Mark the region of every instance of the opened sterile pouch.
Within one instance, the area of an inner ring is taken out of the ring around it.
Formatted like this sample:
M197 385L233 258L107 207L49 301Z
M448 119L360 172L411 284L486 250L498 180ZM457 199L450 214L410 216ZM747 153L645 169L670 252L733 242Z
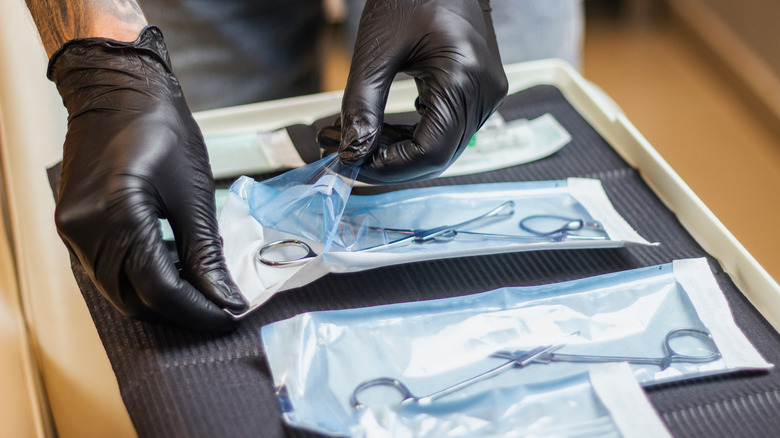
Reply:
M367 421L365 415L392 420L394 425L416 431L467 428L476 427L482 417L496 431L504 421L520 421L509 412L525 412L549 393L557 394L581 383L583 375L593 363L589 361L568 361L568 356L648 358L673 357L668 363L632 361L631 371L642 386L738 370L770 368L737 327L705 259L693 259L557 284L528 287L510 287L473 295L438 300L395 304L368 308L308 313L262 327L262 341L286 421L291 425L334 435L350 434ZM533 357L523 366L511 367L499 374L458 387L458 382L466 382L506 361L512 355L533 351L541 346L555 346L550 354ZM694 336L672 340L671 352L664 343L677 329L707 333L707 343ZM362 384L379 381L385 382L363 391ZM683 355L705 357L703 361L687 361ZM404 398L400 384L414 395ZM555 412L558 402L545 406ZM432 396L454 386L441 397Z
M260 183L244 176L233 184L220 216L220 225L228 268L253 309L277 292L305 285L330 272L358 271L389 265L427 260L520 251L579 248L613 248L633 244L648 245L614 209L598 180L574 178L558 181L501 183L434 187L403 190L373 196L355 196L350 193L356 170L345 166L333 156ZM289 256L294 263L268 261L276 246L300 254Z

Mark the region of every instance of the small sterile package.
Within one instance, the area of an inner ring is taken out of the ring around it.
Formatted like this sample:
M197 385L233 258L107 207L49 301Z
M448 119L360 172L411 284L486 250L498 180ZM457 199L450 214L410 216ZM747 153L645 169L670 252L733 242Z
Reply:
M706 259L688 259L667 264L550 285L504 288L478 294L438 300L394 304L367 308L306 313L265 326L261 331L263 345L285 421L290 425L334 436L405 436L412 437L497 436L664 436L652 410L638 394L635 387L740 370L771 368L737 327Z
M447 177L477 173L523 164L541 159L553 154L571 142L571 136L552 114L547 113L533 119L518 119L507 121L499 112L495 112L473 137L462 154L441 176Z
M234 183L220 214L220 226L228 267L253 309L269 299L274 293L307 284L330 272L350 272L397 264L436 259L521 251L580 248L611 248L629 245L650 245L615 210L598 180L576 178L554 181L481 184L410 189L369 196L349 195L357 170L342 164L333 156L262 182L244 176Z
M457 161L444 172L443 176L452 176L470 174L498 169L534 161L553 154L571 142L571 136L552 114L547 113L533 119L517 119L507 121L499 112L495 112L473 137ZM294 141L291 132L301 126L291 126L267 132L248 131L209 136L205 138L215 178L231 178L243 174L262 174L305 166L302 156L312 154L304 151L310 142Z

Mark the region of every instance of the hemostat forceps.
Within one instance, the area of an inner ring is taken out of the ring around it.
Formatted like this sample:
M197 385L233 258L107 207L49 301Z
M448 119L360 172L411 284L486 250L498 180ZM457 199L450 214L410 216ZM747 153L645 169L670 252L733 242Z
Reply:
M362 249L357 252L365 252L383 250L408 245L414 243L424 243L439 240L449 240L455 238L461 228L471 226L491 220L507 218L514 214L515 202L511 200L503 203L489 212L465 221L452 225L446 225L432 228L415 230L380 229L387 232L399 233L405 236L393 241ZM258 261L269 266L280 267L300 265L317 256L316 252L304 241L296 239L287 239L272 242L263 246L255 256ZM495 238L513 238L518 237L528 241L537 237L504 236L470 232L465 232L472 236L480 236L484 238L491 236ZM283 254L286 247L288 251L300 253L293 257L288 257ZM268 254L273 254L277 257L271 258ZM553 241L548 238L542 238L546 241Z
M534 362L544 364L554 362L597 363L612 362L625 362L636 364L655 365L665 371L673 362L698 363L705 363L713 361L721 357L719 352L710 333L706 331L689 328L679 328L668 331L663 344L664 355L659 357L604 356L596 355L570 354L559 353L555 352L564 345L546 350L543 354L535 356ZM702 341L703 347L706 351L702 354L684 354L675 349L671 344L674 339L685 337ZM498 357L508 358L515 357L523 357L527 353L523 351L512 352L503 351L493 354Z
M388 386L397 390L402 397L401 403L414 403L427 404L460 390L467 386L492 377L516 367L521 368L533 362L540 356L549 351L560 348L566 344L560 343L555 345L540 346L512 357L506 362L492 369L430 394L423 396L415 396L404 383L397 379L385 377L371 379L361 383L354 390L351 397L351 403L354 408L361 408L365 406L358 398L361 393L371 388L383 386ZM579 335L579 330L566 337ZM490 357L506 357L494 355Z
M697 329L687 328L678 328L668 332L663 343L664 355L659 357L606 356L555 353L567 344L563 342L552 345L541 346L525 351L499 351L489 356L508 360L502 364L490 370L440 390L424 396L415 396L403 382L395 378L383 377L368 380L358 385L354 390L350 400L353 407L360 408L365 406L359 399L360 394L371 388L383 386L391 387L398 391L402 398L400 403L415 403L426 404L460 390L469 385L489 378L516 367L525 367L534 363L541 364L556 362L598 363L609 362L627 362L635 364L655 365L665 371L673 362L698 363L706 363L719 359L721 355L709 332ZM700 354L696 353L688 354L681 353L672 346L672 341L678 338L693 338L702 342L701 348L706 351ZM566 337L580 335L579 330Z
M511 200L505 202L492 210L474 218L452 225L447 225L426 229L408 230L402 229L382 228L381 231L392 233L399 233L405 236L396 240L386 243L366 248L359 250L365 252L389 249L408 245L414 243L425 243L440 240L451 240L461 233L466 233L472 236L482 236L513 237L509 236L492 235L481 233L458 231L461 229L491 220L508 218L514 214L515 202Z
M557 237L557 240L603 240L608 238L606 231L600 222L593 220L586 220L578 218L571 218L562 216L546 215L534 215L523 218L519 223L519 227L523 230L536 236L545 237ZM587 235L570 234L574 231L585 231Z

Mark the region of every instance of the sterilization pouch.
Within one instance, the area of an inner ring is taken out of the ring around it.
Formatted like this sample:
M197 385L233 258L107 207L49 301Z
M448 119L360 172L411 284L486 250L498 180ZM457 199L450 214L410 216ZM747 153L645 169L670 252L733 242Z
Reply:
M629 362L632 374L642 386L738 370L771 368L736 326L725 299L705 259L692 259L556 284L527 287L509 287L473 295L355 309L306 313L262 327L261 335L266 356L286 422L292 425L334 435L348 435L365 428L368 421L388 421L414 431L413 436L427 436L425 430L447 431L470 430L481 421L498 431L504 426L543 417L547 411L562 413L566 410L560 402L545 404L546 397L555 397L581 384L590 365L606 362ZM514 412L532 412L539 410L528 418L515 418Z
M634 244L649 245L614 209L598 180L577 178L555 181L481 184L410 189L369 196L349 196L356 170L345 166L332 156L261 182L243 176L234 183L220 215L220 228L229 269L253 309L269 299L274 293L307 284L328 273L358 271L389 265L427 260L520 251L579 248L612 248Z
M496 111L473 137L460 157L441 176L446 177L484 172L535 161L553 154L571 142L571 136L552 114L546 113L532 120L524 119L506 120ZM243 174L263 174L305 166L303 156L311 156L310 145L313 132L303 140L291 134L300 124L268 132L248 131L206 136L205 140L215 178L234 178Z

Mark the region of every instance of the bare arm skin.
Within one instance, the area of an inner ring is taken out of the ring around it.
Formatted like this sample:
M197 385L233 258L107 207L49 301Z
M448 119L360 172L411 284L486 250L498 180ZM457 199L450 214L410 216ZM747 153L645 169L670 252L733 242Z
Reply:
M135 0L25 0L31 13L48 56L50 56L67 41L77 38L102 37L123 41L134 41L147 23L146 19L138 4Z

